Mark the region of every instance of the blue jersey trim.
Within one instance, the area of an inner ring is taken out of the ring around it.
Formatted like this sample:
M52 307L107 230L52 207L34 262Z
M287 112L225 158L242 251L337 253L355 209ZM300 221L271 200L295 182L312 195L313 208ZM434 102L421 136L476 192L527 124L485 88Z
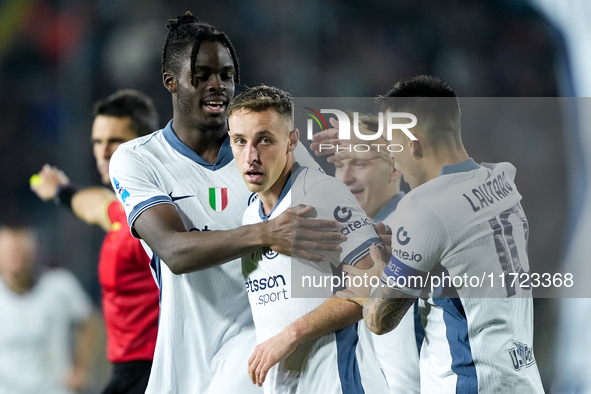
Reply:
M356 349L358 341L357 322L355 324L335 332L337 351L337 358L339 377L343 394L360 394L365 393L362 385L358 362L356 355Z
M156 283L159 289L159 304L161 307L162 301L162 287L161 264L161 260L154 252L151 259L150 265L155 277ZM158 327L159 327L161 312L161 308L159 308Z
M369 252L369 248L372 244L381 245L381 241L378 236L365 241L348 254L342 261L345 264L350 265L354 265L361 259L366 256Z
M372 221L377 223L382 222L393 212L394 212L400 200L404 197L405 193L404 192L400 192L393 197L375 216Z
M418 298L413 305L413 311L414 325L415 337L417 348L418 353L420 358L420 353L423 341L424 341L425 333L424 327L422 323L421 317L418 304Z
M446 335L452 359L451 369L457 375L456 394L470 394L478 392L478 383L475 365L471 351L471 346L469 340L467 318L458 294L455 288L451 287L444 288L440 286L434 290L433 302L443 310L443 318L446 328ZM444 275L449 275L446 269L439 263L436 269L440 270Z
M470 157L468 160L461 162L445 166L443 166L438 176L444 175L472 171L481 167Z
M420 271L405 264L392 255L389 262L386 266L382 278L382 283L385 276L393 277L397 283L404 283L406 288L414 290L422 290L426 285L429 272ZM398 280L398 277L403 277L405 278L404 282ZM414 280L410 280L411 277L417 278ZM419 286L420 283L423 286Z
M148 199L135 205L128 217L128 224L131 230L132 235L137 238L140 238L133 226L134 222L139 215L147 209L160 204L173 204L171 197L166 195L161 196L155 196Z
M230 143L229 135L226 137L220 148L216 162L212 164L205 160L180 140L172 128L173 119L169 121L169 122L163 130L164 137L171 147L184 156L205 168L214 171L222 168L234 159Z
M269 214L265 215L264 213L262 200L259 197L259 215L261 220L265 221L269 220L271 216L287 194L291 188L292 184L292 178L295 182L295 180L303 168L307 168L300 166L296 161L290 170L290 174L282 190L277 202Z
M161 263L161 259L154 252L153 254L150 263L151 268L154 273L157 285L159 289L159 297L161 303L162 287L162 282Z

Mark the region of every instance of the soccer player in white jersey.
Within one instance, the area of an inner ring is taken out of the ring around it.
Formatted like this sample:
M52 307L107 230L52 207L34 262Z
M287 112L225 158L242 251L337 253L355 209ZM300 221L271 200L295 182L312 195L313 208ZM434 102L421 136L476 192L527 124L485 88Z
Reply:
M245 186L232 155L227 134L227 105L233 95L235 82L239 82L238 62L228 37L189 14L168 22L169 31L163 48L162 67L164 86L172 93L174 119L163 129L121 145L110 160L110 176L115 190L125 209L132 233L140 238L151 259L151 265L160 288L161 304L158 334L153 364L147 389L147 394L188 393L211 394L225 393L230 394L260 392L260 388L250 384L245 367L255 343L254 327L241 273L240 257L266 246L287 254L292 252L291 228L294 220L304 226L295 237L296 246L307 249L297 252L312 259L322 260L315 250L341 250L337 243L345 237L340 233L313 231L305 226L338 226L336 221L317 221L293 217L289 212L274 220L251 226L240 227L242 216L253 195ZM318 242L309 242L306 237Z
M533 351L533 303L530 286L526 282L511 284L511 273L527 273L529 269L526 248L528 233L527 221L520 204L521 197L514 183L515 167L508 163L478 165L468 155L463 146L460 133L460 110L456 94L448 85L435 77L419 76L397 83L383 99L386 109L392 112L408 112L417 116L417 125L410 130L417 140L413 140L400 130L393 131L391 143L400 144L404 149L393 154L397 165L412 189L399 203L393 217L392 255L388 263L381 262L379 254L372 252L375 261L383 267L382 285L376 288L369 299L365 298L367 289L351 287L342 296L355 294L355 301L364 306L364 317L367 325L374 333L382 334L393 329L416 298L420 297L420 309L425 329L425 338L420 355L421 393L544 393ZM469 278L486 276L490 281L482 288L475 286L476 282L449 282L465 275ZM350 273L357 275L369 272L345 266ZM377 267L368 274L379 274ZM503 287L501 277L506 277ZM491 287L490 277L495 281Z
M290 94L273 87L259 86L247 90L232 101L229 108L230 143L239 169L250 191L256 192L260 200L248 207L244 215L243 224L263 223L276 217L294 204L313 205L318 218L334 218L341 221L348 237L340 252L325 253L328 261L316 263L283 255L272 249L261 249L244 257L242 267L259 343L249 360L249 371L253 383L263 384L266 394L284 393L305 394L388 393L387 385L370 342L359 339L357 322L361 317L361 308L356 304L334 297L332 289L327 285L315 298L294 298L294 286L302 286L296 272L304 272L309 275L332 275L332 267L348 264L366 268L373 266L369 252L369 245L380 242L370 222L356 200L346 187L334 178L299 165L292 154L298 144L299 132L292 127L292 104Z
M401 172L395 168L394 160L388 155L377 156L372 152L361 152L354 158L336 162L335 178L344 183L359 202L361 207L373 222L382 222L389 226L394 226L392 218L398 203L405 194L400 190ZM418 303L414 302L396 329L384 335L374 335L364 324L360 329L360 335L366 335L373 341L376 354L386 376L391 394L420 394L419 355L420 349L424 335L424 331L418 310ZM360 127L369 130L378 130L377 116L371 116L367 114L359 114Z

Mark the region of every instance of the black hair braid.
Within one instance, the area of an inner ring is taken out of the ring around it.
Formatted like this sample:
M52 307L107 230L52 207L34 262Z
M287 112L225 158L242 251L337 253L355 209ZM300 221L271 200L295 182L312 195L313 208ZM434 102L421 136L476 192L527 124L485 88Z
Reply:
M191 54L190 55L191 83L194 87L195 65L200 46L203 41L216 41L221 43L227 48L231 55L235 70L235 83L240 83L240 76L239 63L234 48L226 34L222 32L218 32L214 27L208 24L202 22L188 11L185 15L180 16L176 19L169 20L166 26L168 31L162 53L162 60L161 67L162 73L166 72L168 63L170 71L175 72L176 64L176 59L179 55L182 46L184 49L187 45L192 44Z

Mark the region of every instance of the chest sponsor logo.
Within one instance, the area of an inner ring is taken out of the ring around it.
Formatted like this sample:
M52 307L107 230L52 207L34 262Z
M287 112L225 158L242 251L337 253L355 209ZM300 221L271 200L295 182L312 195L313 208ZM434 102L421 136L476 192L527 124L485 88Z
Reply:
M533 353L533 348L523 343L513 340L512 341L513 347L507 350L509 354L515 371L519 371L523 368L527 368L536 363Z
M209 187L209 204L212 209L216 212L221 212L227 207L228 203L228 187Z

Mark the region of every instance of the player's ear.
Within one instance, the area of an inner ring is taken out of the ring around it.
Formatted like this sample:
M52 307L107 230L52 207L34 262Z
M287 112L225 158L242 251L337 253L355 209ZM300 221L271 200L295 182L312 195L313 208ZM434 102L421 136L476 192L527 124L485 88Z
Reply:
M166 71L163 75L163 84L167 90L171 93L175 93L177 89L177 83L176 79L174 75Z
M289 140L288 152L293 152L299 142L299 131L297 128L291 131L290 130Z
M401 171L396 169L395 166L394 159L392 159L391 170L389 178L390 182L392 182L396 181L400 179L402 175Z
M411 140L410 139L409 144L410 153L414 156L418 158L422 158L423 156L423 149L421 143L417 140Z

